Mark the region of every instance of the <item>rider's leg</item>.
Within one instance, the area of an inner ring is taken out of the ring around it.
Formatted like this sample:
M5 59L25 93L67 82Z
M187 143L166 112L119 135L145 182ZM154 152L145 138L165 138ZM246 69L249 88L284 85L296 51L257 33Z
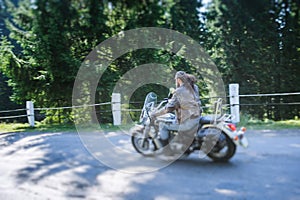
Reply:
M167 124L166 124L162 122L160 122L159 126L160 138L161 140L166 141L168 140L169 136L169 132Z
M170 126L168 124L161 122L159 125L160 136L160 140L163 147L163 154L168 156L169 155L173 155L173 153L169 145L169 134L170 128L169 130Z
M187 120L181 124L179 125L178 134L179 132L178 136L182 142L183 146L182 150L183 152L187 150L191 145L193 142L198 129L199 123L199 119L197 118L193 119L191 119Z
M161 140L166 141L168 141L169 137L170 130L171 131L178 131L179 127L179 125L177 124L167 124L162 122L159 124L159 128L160 136Z

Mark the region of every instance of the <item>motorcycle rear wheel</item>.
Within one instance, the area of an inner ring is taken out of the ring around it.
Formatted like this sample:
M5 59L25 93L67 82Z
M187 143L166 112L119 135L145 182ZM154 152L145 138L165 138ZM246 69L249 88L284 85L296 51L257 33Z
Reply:
M218 141L216 145L207 155L210 158L214 161L217 162L226 162L231 159L234 155L236 151L236 144L223 132L221 132L221 133L224 138L224 136L226 137L223 142L225 143L221 146L223 147L218 148L220 141Z

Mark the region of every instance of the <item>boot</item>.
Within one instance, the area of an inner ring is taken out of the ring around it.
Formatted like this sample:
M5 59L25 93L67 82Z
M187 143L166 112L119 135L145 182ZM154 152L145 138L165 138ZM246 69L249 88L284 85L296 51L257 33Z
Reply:
M162 145L163 149L162 155L169 156L173 156L174 154L169 145L169 144L168 140L160 140Z

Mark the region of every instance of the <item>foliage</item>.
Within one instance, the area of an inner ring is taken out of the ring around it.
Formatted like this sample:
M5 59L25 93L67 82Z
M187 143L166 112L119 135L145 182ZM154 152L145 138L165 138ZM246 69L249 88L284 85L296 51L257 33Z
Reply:
M222 73L226 84L233 83L240 83L240 94L274 93L287 92L295 92L300 91L299 84L295 84L300 81L299 72L300 53L299 48L300 45L299 40L300 33L299 28L300 23L299 12L299 0L266 1L256 0L252 1L242 0L224 1L218 0L214 0L206 16L207 21L208 39L206 47ZM249 113L256 116L261 119L267 115L269 119L279 120L285 118L292 118L299 115L299 107L293 106L286 107L275 105L277 106L264 106L260 107L248 106L243 108ZM262 98L249 98L241 101L241 104L263 104L267 102L270 104L286 102L299 102L299 97L275 97L270 99Z
M256 0L252 1L242 0L212 0L209 7L204 13L199 11L203 6L200 0L111 0L107 1L87 0L63 0L59 1L49 0L22 0L16 1L5 0L0 2L0 16L5 18L6 29L10 31L9 35L1 37L0 56L0 70L1 74L0 85L1 92L10 97L16 103L23 104L27 100L33 100L36 107L59 107L72 105L72 93L74 81L80 65L92 49L106 39L122 31L142 27L161 27L176 30L189 36L202 45L211 56L219 68L226 85L235 82L240 84L241 94L286 92L300 92L299 80L300 36L299 0ZM111 101L111 94L118 80L128 71L140 65L147 63L159 63L177 70L184 70L197 76L202 98L206 97L209 89L206 84L197 73L197 66L192 66L180 57L162 50L150 49L143 49L123 55L112 63L105 72L96 88L95 103L107 102ZM241 108L259 119L267 117L274 120L289 119L299 116L299 107L267 106L258 107L248 106ZM140 104L134 104L134 102L142 102L147 92L152 90L156 91L161 99L167 95L168 89L151 83L136 91L132 97L123 96L124 100L130 98L130 108L140 108ZM291 97L257 98L241 99L241 104L250 104L293 102L300 102L299 96ZM70 109L46 111L47 122L73 122L73 114ZM112 119L111 113L105 111L111 107L96 107L97 118L93 117L93 122L110 123ZM90 83L86 83L86 95L91 94L93 90ZM93 77L95 71L91 71L85 77ZM7 103L7 108L13 106ZM6 81L10 87L5 86ZM87 100L92 101L93 97Z

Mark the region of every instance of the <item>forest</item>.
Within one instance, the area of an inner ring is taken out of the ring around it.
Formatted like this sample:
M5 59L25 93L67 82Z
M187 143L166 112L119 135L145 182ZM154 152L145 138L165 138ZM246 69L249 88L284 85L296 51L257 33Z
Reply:
M37 108L61 107L72 105L72 93L76 75L84 59L98 44L123 31L144 27L159 27L177 31L190 37L198 43L210 57L220 71L228 95L228 84L237 82L240 86L240 94L263 94L300 92L300 0L212 0L208 1L198 0L0 0L0 111L20 108L24 108L25 101L32 100ZM97 87L95 97L95 103L111 102L111 94L118 80L128 71L137 66L148 63L160 63L171 67L176 70L183 70L196 76L201 93L202 102L205 107L207 95L210 89L197 73L196 66L193 66L184 59L169 52L155 49L142 49L124 54L109 65ZM253 97L240 99L241 113L260 119L278 120L300 118L300 94L289 96ZM138 89L131 98L130 108L140 108L145 95L150 91L155 91L161 99L168 94L168 89L155 84L150 84ZM59 109L40 112L41 118L51 122L58 122L63 123L72 122L74 114L71 109ZM109 106L95 107L99 122L110 123L112 118Z

